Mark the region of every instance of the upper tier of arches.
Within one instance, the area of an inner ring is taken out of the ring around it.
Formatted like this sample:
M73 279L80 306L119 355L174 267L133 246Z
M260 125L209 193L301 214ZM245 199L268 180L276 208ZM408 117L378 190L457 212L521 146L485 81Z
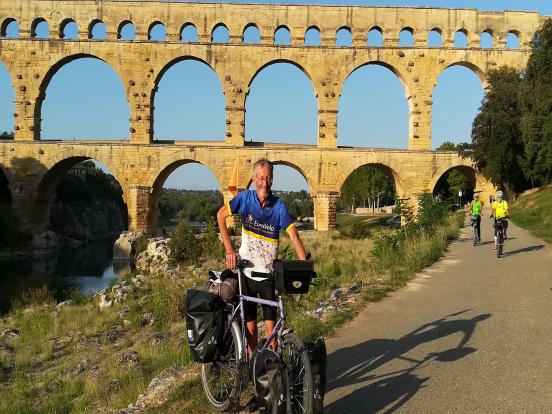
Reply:
M527 47L542 18L538 13L517 11L491 12L463 9L400 8L385 7L293 6L293 14L286 5L256 5L218 4L215 10L211 4L187 3L162 3L153 2L141 6L140 15L132 15L126 6L117 2L105 2L100 16L92 1L83 1L78 9L60 6L54 13L50 4L43 3L39 6L14 8L9 3L0 7L0 36L20 37L36 37L36 28L39 23L47 22L50 38L65 39L64 28L69 23L76 23L79 40L98 39L92 32L99 22L105 27L107 40L182 41L182 27L194 27L198 32L197 41L203 43L222 43L213 35L222 28L227 32L224 43L245 43L243 34L251 26L258 30L258 44L275 44L278 30L284 27L289 31L290 45L297 46L305 45L305 33L314 30L320 34L320 46L346 46L368 47L368 33L375 30L381 33L384 47L396 47L400 45L400 33L410 33L412 38L407 47L424 47L432 44L431 37L438 33L441 39L437 47L488 48L487 43L481 46L481 35L491 35L493 48L508 49ZM121 28L130 23L135 28L135 36L128 38L121 35ZM153 33L160 26L166 34L162 39L157 39ZM9 29L10 25L17 26L17 31ZM460 34L463 41L457 41Z

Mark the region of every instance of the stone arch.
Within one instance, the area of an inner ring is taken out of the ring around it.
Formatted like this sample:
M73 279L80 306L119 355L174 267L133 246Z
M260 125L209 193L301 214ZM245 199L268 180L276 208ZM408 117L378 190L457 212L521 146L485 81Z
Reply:
M463 60L461 60L452 63L445 67L441 72L437 74L437 78L435 79L434 88L437 83L437 81L444 71L449 68L455 66L461 66L466 68L472 71L481 81L483 88L487 90L488 82L487 75L483 69L475 63Z
M185 22L181 27L179 33L179 39L180 41L189 42L197 42L198 40L198 34L197 27L194 23L190 22ZM187 29L191 28L191 30L195 30L195 39L193 40L185 40L184 38L184 34L185 30L189 30Z
M312 25L307 28L304 35L304 44L307 46L321 46L321 32L318 26ZM315 33L317 37L316 41L312 44L307 44L307 34L310 33Z
M0 25L0 36L2 37L6 37L7 35L7 30L9 25L14 22L19 25L19 23L16 19L9 17L7 18L5 18Z
M107 160L100 156L92 149L89 150L82 146L57 155L48 160L49 169L44 172L41 176L37 177L33 193L35 194L31 208L31 220L36 230L43 230L49 224L49 220L52 203L55 201L56 191L65 173L78 164L84 161L91 160L97 160L109 169L111 173L123 190L123 200L126 204L126 183L120 179L121 177L117 169L113 168L116 163L112 163L111 160ZM72 151L72 154L67 153Z
M407 26L401 29L399 33L399 47L411 47L415 46L414 28ZM404 45L402 40L401 42L401 36L404 32L410 35L410 36L406 41Z
M314 144L316 139L316 125L318 121L318 117L317 112L319 108L319 103L317 97L317 93L316 86L312 78L303 65L295 61L284 59L277 59L265 63L255 71L255 72L248 83L244 102L246 111L245 130L245 137L246 139L250 137L252 122L249 121L257 114L260 114L265 107L264 106L259 109L259 106L251 107L250 94L251 88L258 75L265 69L276 64L288 64L299 70L309 81L307 84L310 85L314 99L314 108L310 106L312 102L310 101L302 108L310 114L311 109L313 109L313 124L307 123L315 128L312 132L310 131L302 136L307 137L308 142L304 142L305 145ZM311 97L305 92L295 96L303 97L307 96ZM248 108L255 108L255 110L248 110ZM300 88L296 88L297 92ZM281 104L278 108L282 108ZM295 140L293 143L297 143Z
M520 49L521 45L520 38L521 33L517 30L509 30L506 35L506 41L505 45L507 49L514 50L516 50Z
M444 31L442 27L438 26L434 26L429 30L427 38L427 46L432 47L443 47L443 45L444 41L443 36ZM439 37L439 44L437 45L431 45L432 41L432 34L436 33Z
M0 188L0 196L3 191L4 191L8 197L8 201L11 206L12 201L11 180L12 180L9 174L8 173L8 169L6 168L1 164L0 165L0 186L4 186L7 188Z
M154 120L154 107L155 97L158 90L159 83L163 77L172 67L178 63L189 60L195 61L201 63L205 65L216 74L217 78L220 83L220 90L222 94L224 94L223 85L222 79L220 75L209 63L199 57L187 55L175 58L168 62L163 65L160 69L154 81L153 88L150 99L151 114L150 115L150 135L152 139L154 136L154 129L155 125Z
M291 31L287 25L278 25L274 31L274 44L284 46L291 45ZM286 36L286 41L284 42L279 42L277 38L278 34L279 33L284 33Z
M15 122L15 118L13 115L15 111L15 91L13 83L13 77L10 69L0 58L0 72L6 73L9 80L9 83L2 82L3 85L0 85L3 88L5 85L7 91L9 91L9 93L5 95L3 93L0 97L0 110L2 111L2 115L4 114L8 115L8 119L7 119L9 127L5 130L8 132L13 132ZM6 107L3 105L6 104Z
M470 46L469 41L469 34L467 30L463 28L461 28L455 32L454 43L454 47L457 48L463 48L468 47Z
M352 32L349 26L342 26L336 31L335 36L335 45L338 46L343 46L348 47L352 46Z
M433 193L438 182L446 173L454 169L457 169L467 175L469 179L473 179L474 188L475 188L477 171L468 159L461 159L457 157L454 157L449 160L431 176L427 187L428 192Z
M155 28L160 27L163 29L164 33L163 39L157 39L157 41L165 41L167 38L166 27L164 23L158 20L156 20L151 23L148 28L147 34L148 36L148 40L153 40L152 36L152 32Z
M122 31L126 26L130 24L134 30L134 35L132 39L124 39L127 40L135 40L136 36L136 25L130 20L124 20L118 25L117 32L117 39L122 39Z
M302 167L297 163L288 160L284 160L280 155L275 157L268 157L269 161L275 166L285 166L290 168L301 175L307 184L309 189L310 194L315 194L318 188L315 177L310 177L306 169ZM239 188L244 188L246 189L250 187L252 183L252 177L253 173L252 169L249 173L243 176ZM252 159L251 168L256 159Z
M39 94L36 99L34 110L34 129L33 133L35 139L40 139L42 117L42 106L46 95L46 91L53 77L62 67L76 60L84 58L90 58L97 59L105 63L110 67L120 80L122 79L117 70L104 59L98 56L81 53L78 54L67 56L58 61L49 68L40 85L39 90Z
M255 44L260 44L261 42L261 33L259 28L257 24L253 23L249 23L244 27L242 35L242 43ZM246 41L246 32L248 31L253 31L256 38L258 35L258 41L257 38L255 42Z
M229 43L230 41L230 32L228 26L222 22L220 22L213 26L211 33L211 43ZM215 32L223 30L224 40L222 41L215 40Z
M372 46L371 44L372 42L370 33L379 33L379 37L373 42L376 43L373 47L383 47L385 41L383 29L379 26L378 27L377 25L370 28L367 33L367 44L368 46Z
M42 23L46 23L48 26L48 24L47 20L41 17L34 19L31 24L31 37L36 38L37 38L37 27Z
M377 169L383 172L391 178L396 192L401 198L408 194L405 183L399 173L398 173L400 166L396 163L390 160L380 160L378 155L376 155L373 160L368 157L368 159L357 159L354 163L346 165L346 166L338 176L335 185L335 191L340 192L347 178L359 168L365 166L369 166Z
M100 19L93 19L90 23L88 27L88 39L94 39L93 31L96 26L99 25L104 25L104 27L106 27L105 23ZM97 38L100 39L102 38Z
M65 30L69 24L74 23L77 27L77 34L76 38L78 38L78 26L76 21L72 18L67 18L63 20L62 20L59 26L59 37L60 39L64 39L65 37Z
M163 186L168 177L178 168L188 164L198 164L204 167L214 176L218 183L221 193L224 193L224 178L221 169L210 165L202 160L198 160L190 158L181 158L177 155L166 162L150 176L148 178L147 186L152 188L149 199L147 222L149 231L155 231L157 227L158 213L158 202Z
M495 37L494 30L490 28L485 28L487 29L482 30L480 36L480 47L490 48L494 48L495 46ZM485 34L489 36L490 37L491 45L489 46L483 46L482 44L484 41L484 36Z

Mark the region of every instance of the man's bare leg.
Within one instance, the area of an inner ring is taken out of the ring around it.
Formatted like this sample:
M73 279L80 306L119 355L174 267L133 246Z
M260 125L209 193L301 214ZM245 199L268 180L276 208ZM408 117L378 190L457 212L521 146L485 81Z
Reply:
M258 336L257 323L254 319L254 321L250 321L246 323L246 332L247 340L248 348L247 346L248 354L249 358L251 358L253 354L253 350L254 350L258 343Z
M265 320L265 334L267 339L269 338L273 331L275 326L275 321L269 320ZM275 350L276 348L276 338L274 337L269 345L271 349Z

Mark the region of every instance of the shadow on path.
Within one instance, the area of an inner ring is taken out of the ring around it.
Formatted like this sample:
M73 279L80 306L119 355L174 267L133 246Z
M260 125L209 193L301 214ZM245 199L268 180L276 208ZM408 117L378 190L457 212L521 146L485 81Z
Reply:
M540 250L546 246L541 244L542 245L537 245L523 248L509 252L507 251L501 256L505 257L515 255L521 253L532 252Z
M337 350L328 356L328 378L327 391L366 382L365 386L331 403L327 408L327 414L350 413L375 413L385 409L385 413L393 412L402 406L423 387L429 377L419 378L415 371L427 363L456 361L476 351L476 349L466 346L473 334L478 323L489 318L491 314L482 314L470 319L450 319L469 311L465 310L426 324L398 339L372 339L348 348ZM431 352L424 358L420 360L404 356L410 351L422 344L426 344L459 332L464 334L456 347L440 352ZM372 373L378 368L396 359L412 363L410 367L397 371L380 374Z

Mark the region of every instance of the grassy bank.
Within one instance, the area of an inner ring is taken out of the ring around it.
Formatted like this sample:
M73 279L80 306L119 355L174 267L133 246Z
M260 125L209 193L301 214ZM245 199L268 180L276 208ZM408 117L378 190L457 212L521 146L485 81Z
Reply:
M516 224L530 231L536 236L550 244L552 243L552 185L541 188L536 191L532 191L519 197L512 205L510 212L512 221Z
M191 364L186 344L185 325L180 311L186 289L203 285L207 268L219 268L221 263L203 263L200 269L187 268L180 277L148 275L143 284L132 289L123 303L99 310L96 299L75 296L75 305L58 307L46 291L35 291L23 298L11 313L0 321L0 333L16 329L19 336L11 338L5 333L0 338L0 413L65 413L110 412L134 402L151 380L167 367ZM302 236L307 250L312 252L318 276L316 284L307 295L286 298L289 323L305 340L328 334L356 315L366 303L379 300L389 292L403 285L419 270L436 260L446 248L448 241L457 235L464 217L449 216L431 228L414 227L405 232L388 223L366 224L368 229L364 237L359 231L353 237L347 232L334 231L325 233L304 232ZM150 411L162 413L210 413L210 409L203 396L201 385L197 377L177 387L164 404ZM310 313L319 302L326 302L334 289L342 287L344 291L357 282L363 283L360 292L350 296L320 321ZM290 256L289 239L283 238L281 254ZM153 317L153 325L144 321L144 314ZM192 374L197 373L198 365L192 365ZM355 217L347 225L355 225Z

